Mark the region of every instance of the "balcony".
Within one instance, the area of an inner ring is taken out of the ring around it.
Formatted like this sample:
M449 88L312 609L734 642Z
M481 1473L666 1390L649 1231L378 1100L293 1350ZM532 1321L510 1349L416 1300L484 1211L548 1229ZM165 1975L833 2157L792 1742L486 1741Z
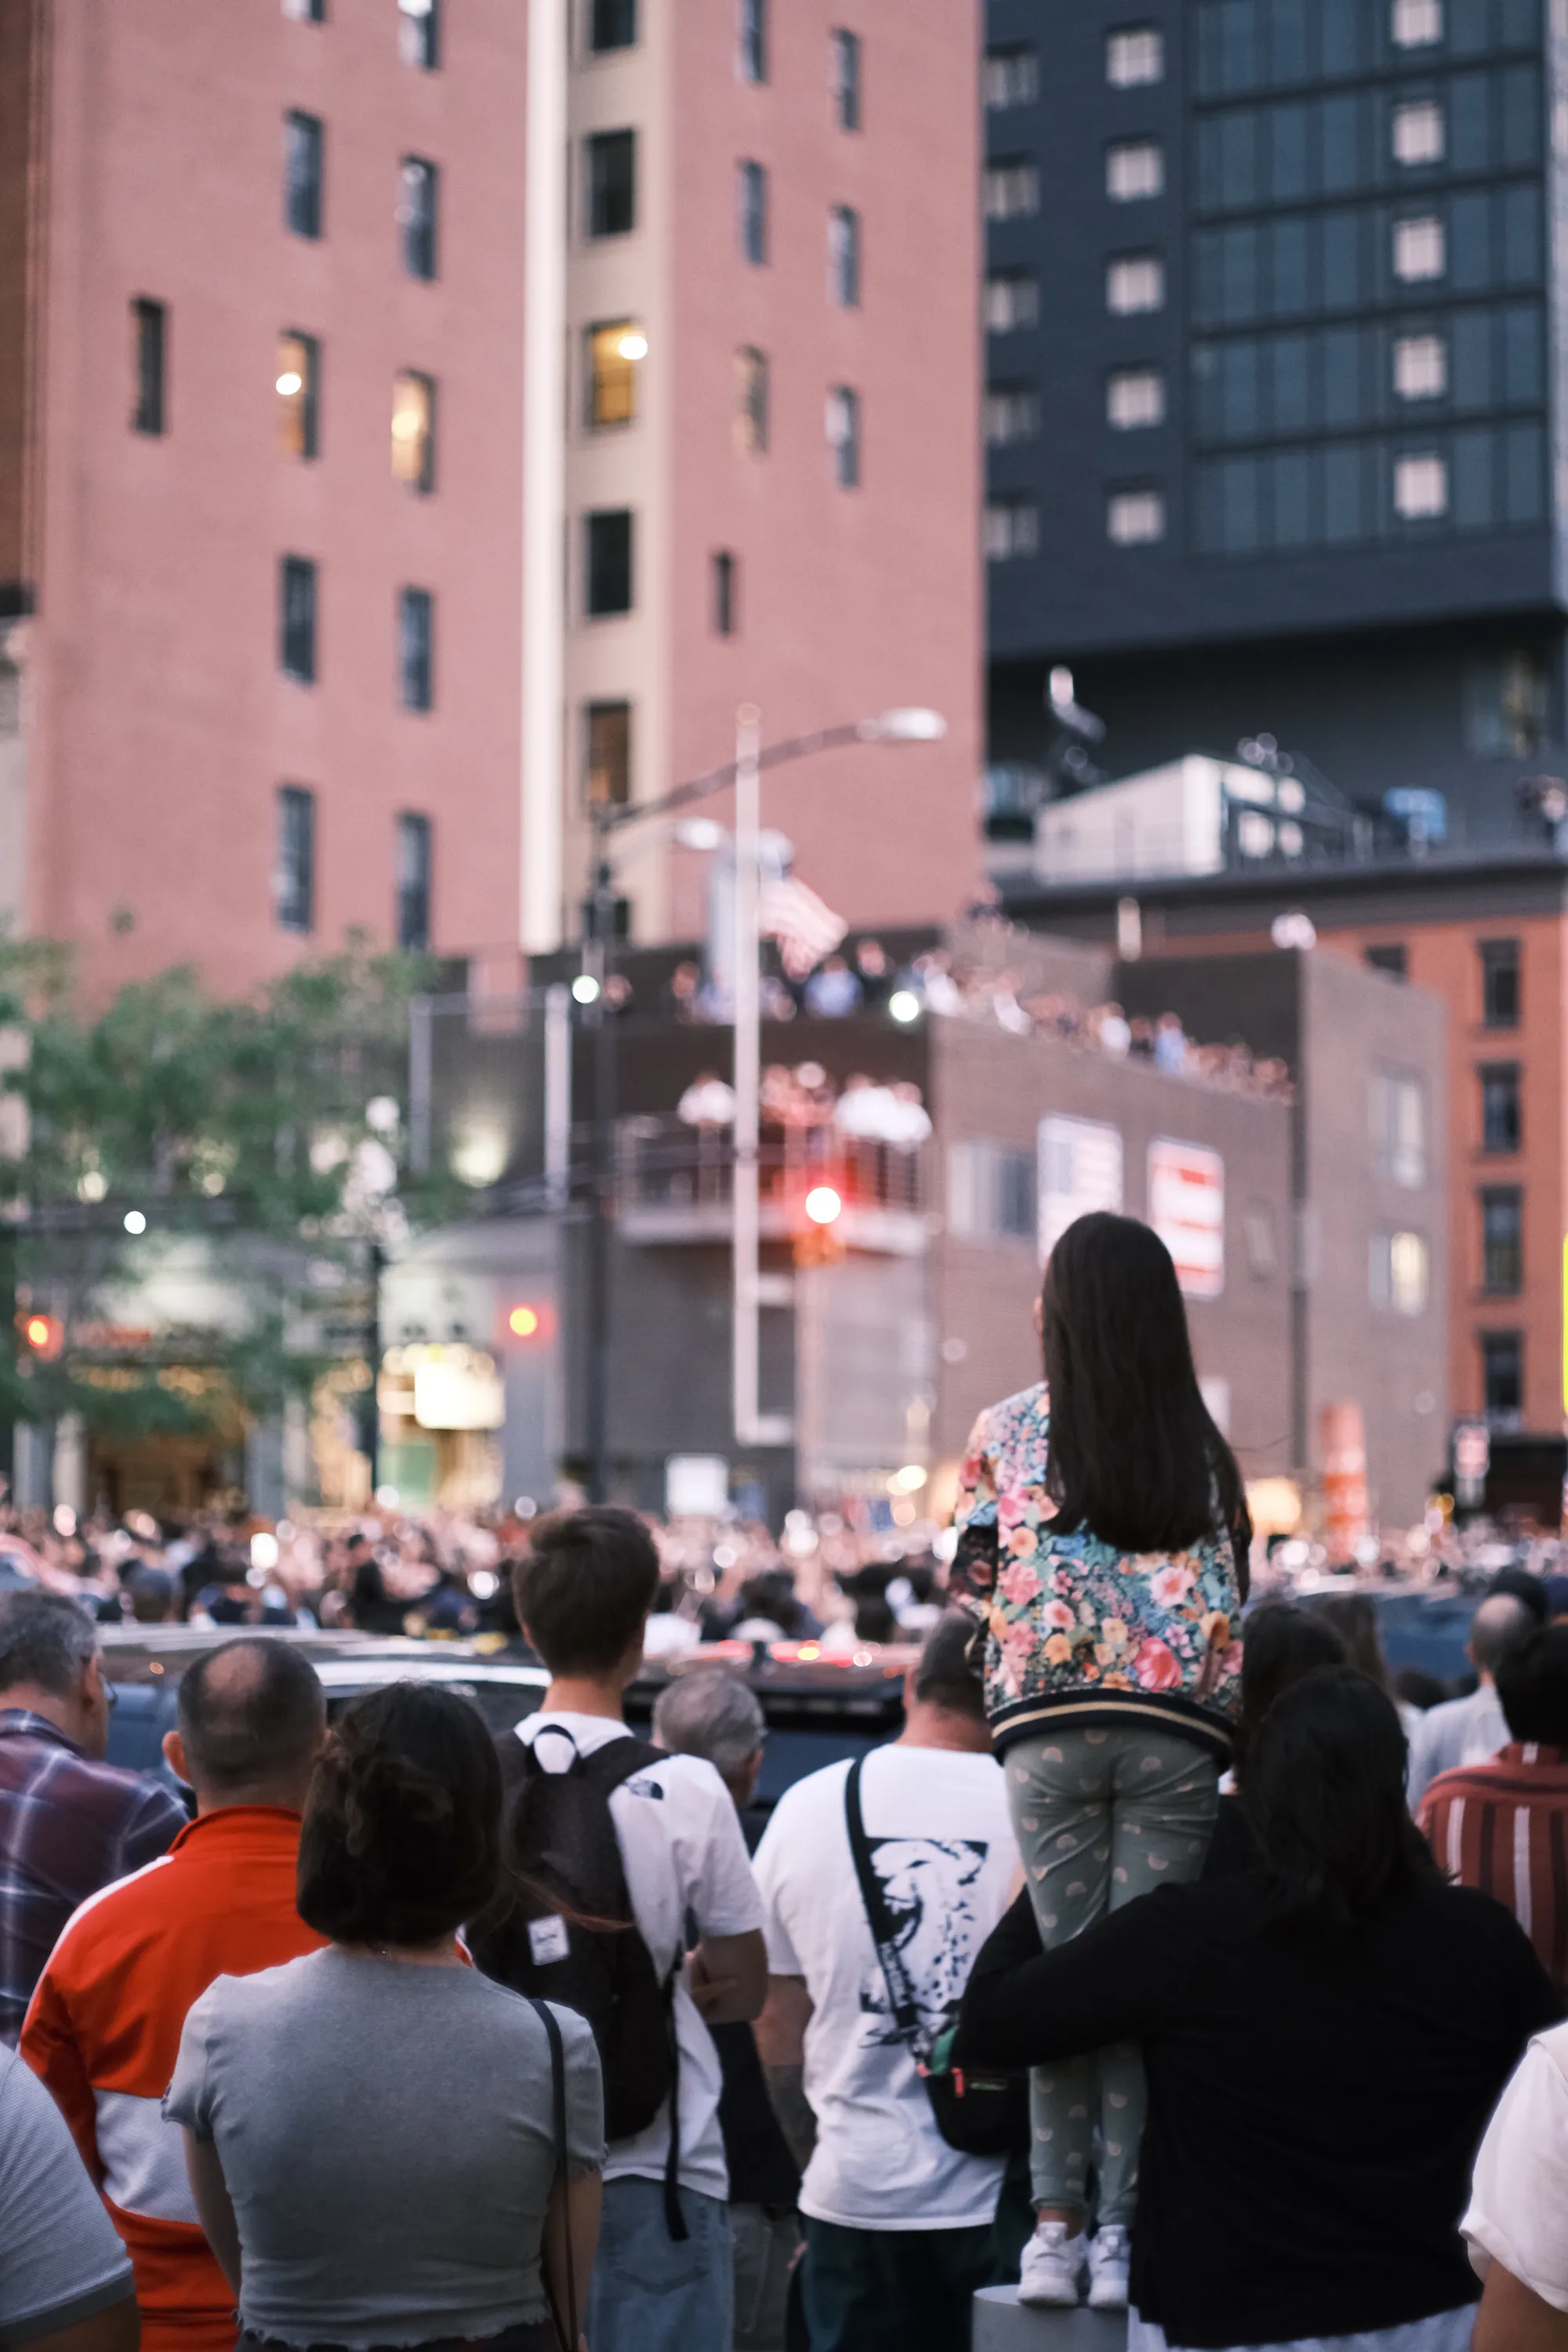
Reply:
M927 1148L906 1149L817 1127L763 1129L760 1156L761 1232L763 1242L793 1243L811 1231L805 1201L814 1187L831 1186L844 1204L834 1224L835 1236L849 1251L909 1258L924 1254L929 1242ZM729 1242L731 1233L733 1142L728 1127L693 1127L677 1119L624 1118L617 1128L616 1204L622 1237L643 1245Z

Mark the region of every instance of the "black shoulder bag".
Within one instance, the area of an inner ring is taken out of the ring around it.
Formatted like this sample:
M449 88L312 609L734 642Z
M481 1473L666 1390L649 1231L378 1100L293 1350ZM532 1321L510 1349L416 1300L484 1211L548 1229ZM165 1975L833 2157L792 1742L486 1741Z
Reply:
M952 2038L952 2019L931 2050L921 2050L920 2007L896 1945L896 1935L873 1864L860 1804L861 1758L851 1763L846 1784L846 1825L857 1878L900 2039L908 2045L924 2084L938 2132L948 2145L967 2155L992 2158L1009 2156L1028 2147L1028 2090L1026 2074L993 2072L980 2076L941 2062Z
M545 2030L551 2058L552 2136L555 2150L556 2174L563 2185L566 2313L562 2314L550 2283L542 2238L541 2272L552 2326L563 2352L578 2352L580 2335L577 2294L571 2231L569 2146L566 2104L564 2050L559 2024L545 2001L525 1994Z

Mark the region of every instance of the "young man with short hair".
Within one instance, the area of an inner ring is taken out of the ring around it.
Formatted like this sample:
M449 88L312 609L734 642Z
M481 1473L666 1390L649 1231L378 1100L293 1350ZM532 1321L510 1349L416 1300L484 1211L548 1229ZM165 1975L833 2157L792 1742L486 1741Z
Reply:
M274 1638L249 1635L217 1646L191 1664L179 1685L178 1726L163 1743L172 1770L195 1789L198 1811L164 1856L88 1901L68 1925L40 1979L22 2032L21 2053L52 2092L134 2263L143 2352L233 2352L235 2299L203 2234L185 2172L180 2129L161 2113L188 2010L218 1975L241 1976L283 1964L321 1944L295 1909L298 1852L305 1795L326 1731L324 1694L314 1669L298 1649Z
M635 1923L662 1984L672 1977L679 2131L679 2210L686 2242L672 2237L665 2188L671 2147L669 2099L645 2131L608 2145L600 2242L584 2331L595 2352L731 2352L733 2299L728 2179L718 2118L721 2073L704 2016L716 2022L758 2015L768 1982L762 1906L731 1800L714 1767L692 1755L672 1755L642 1765L611 1791L607 1801ZM518 1619L552 1676L541 1710L515 1728L545 1771L562 1771L629 1734L623 1714L624 1693L641 1665L644 1629L658 1584L658 1557L646 1527L631 1511L602 1506L552 1518L538 1527L514 1580ZM682 1967L689 1919L699 1938Z

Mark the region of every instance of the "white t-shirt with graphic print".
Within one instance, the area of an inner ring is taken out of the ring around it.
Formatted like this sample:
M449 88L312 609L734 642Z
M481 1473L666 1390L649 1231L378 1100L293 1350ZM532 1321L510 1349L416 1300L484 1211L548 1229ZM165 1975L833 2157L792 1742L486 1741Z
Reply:
M802 2187L801 2210L812 2218L849 2227L889 2231L984 2226L994 2219L1004 2163L955 2151L940 2136L910 2049L894 2034L889 1998L850 1855L844 1808L848 1763L836 1764L800 1781L782 1798L757 1852L756 1870L764 1898L771 1972L803 1977L814 2008L805 2042L804 2090L818 2122L816 2147ZM900 1930L900 1952L931 2037L963 1989L981 1946L1008 1905L1018 1864L1001 1768L991 1756L895 1745L873 1750L862 1767L861 1806L874 1864Z

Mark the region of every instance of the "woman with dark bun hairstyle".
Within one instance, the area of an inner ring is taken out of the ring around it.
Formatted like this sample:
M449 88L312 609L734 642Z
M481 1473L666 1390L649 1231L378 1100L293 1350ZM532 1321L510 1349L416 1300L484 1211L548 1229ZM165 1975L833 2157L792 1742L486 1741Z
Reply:
M239 2300L241 2352L277 2347L451 2347L484 2338L488 2352L551 2352L574 2339L596 2242L603 2128L599 2063L590 2030L574 2012L528 2001L470 1968L456 1931L493 1896L500 1869L500 1781L493 1744L477 1713L450 1693L408 1681L353 1706L332 1732L308 1804L299 1858L299 1911L329 1946L285 1967L216 1980L190 2011L164 2114L184 2127L187 2168L201 2224Z

